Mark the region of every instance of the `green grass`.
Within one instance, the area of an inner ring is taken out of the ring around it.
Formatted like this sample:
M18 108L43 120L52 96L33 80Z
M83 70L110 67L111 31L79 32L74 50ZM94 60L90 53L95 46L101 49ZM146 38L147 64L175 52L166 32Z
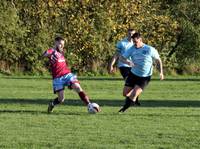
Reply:
M92 149L96 148L105 149L131 149L135 148L148 149L168 149L199 148L200 142L200 77L188 77L168 78L164 81L153 79L140 98L142 106L130 108L127 112L120 114L117 112L123 103L124 98L122 96L123 81L115 78L80 78L81 85L91 98L93 102L99 103L103 112L93 115L87 113L87 109L79 99L76 93L66 89L65 95L66 100L64 104L56 107L54 112L50 115L46 113L48 101L56 97L52 93L51 82L51 78L27 77L8 77L0 76L0 148L30 149L58 149L69 148Z

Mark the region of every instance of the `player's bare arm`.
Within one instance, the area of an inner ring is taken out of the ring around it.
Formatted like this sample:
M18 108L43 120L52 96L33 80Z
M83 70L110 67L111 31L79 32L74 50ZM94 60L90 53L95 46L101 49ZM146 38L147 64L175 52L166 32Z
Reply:
M163 72L163 68L161 59L156 59L156 64L157 68L160 73L160 80L163 80L164 78Z
M127 64L132 67L134 66L134 63L130 60L120 55L119 58L120 62L121 60L122 62Z
M41 60L45 57L50 57L50 54L46 53L48 52L46 51L43 53L42 54L39 58L39 60Z
M117 52L116 52L112 58L112 59L109 66L109 73L111 73L115 70L114 69L113 67L115 63L118 59L120 54Z
M52 54L50 54L46 51L41 55L42 59L44 57L48 57Z

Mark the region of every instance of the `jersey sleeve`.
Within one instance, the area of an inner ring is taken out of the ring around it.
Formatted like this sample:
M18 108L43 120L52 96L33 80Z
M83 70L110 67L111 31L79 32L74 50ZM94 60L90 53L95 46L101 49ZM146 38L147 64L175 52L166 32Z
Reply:
M43 54L43 56L47 56L47 57L51 55L52 55L52 54L54 50L53 49L50 49L46 50Z
M151 54L153 59L155 60L156 59L160 59L159 53L158 52L155 48L151 47Z
M120 40L116 45L116 50L117 48L116 52L121 53L121 52L123 48L122 42Z
M131 48L129 48L122 56L126 58L129 58L131 55L133 49Z
M49 49L45 52L49 55L51 55L52 54L54 50L53 49Z

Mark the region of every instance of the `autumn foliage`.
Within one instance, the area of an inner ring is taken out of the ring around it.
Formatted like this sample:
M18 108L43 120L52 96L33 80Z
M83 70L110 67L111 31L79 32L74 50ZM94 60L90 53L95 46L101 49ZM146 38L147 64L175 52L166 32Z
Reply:
M105 74L107 71L107 66L111 58L115 51L115 45L117 41L126 36L126 32L128 28L133 28L141 32L146 43L155 47L161 55L164 64L165 70L174 70L180 72L184 71L186 67L193 66L199 61L200 50L199 46L200 40L200 29L197 27L200 20L197 9L198 5L195 5L196 1L187 2L187 1L172 1L136 0L120 0L116 1L112 0L33 0L9 0L0 2L0 68L1 72L11 73L16 72L42 74L47 72L46 66L46 61L40 59L41 53L49 47L53 46L53 41L56 36L63 36L66 40L66 56L73 70L83 74ZM188 16L192 8L194 15ZM186 6L191 8L185 8ZM198 69L194 71L200 71Z

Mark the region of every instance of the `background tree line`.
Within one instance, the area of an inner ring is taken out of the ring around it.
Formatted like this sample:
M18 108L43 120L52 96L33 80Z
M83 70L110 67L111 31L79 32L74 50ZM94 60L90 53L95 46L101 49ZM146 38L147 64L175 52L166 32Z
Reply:
M56 36L63 36L66 40L66 57L73 70L83 74L107 74L107 66L111 58L115 51L115 45L117 41L126 36L126 32L128 28L133 28L139 31L143 34L146 43L155 47L160 53L163 60L165 71L169 72L188 73L196 73L200 72L200 67L198 66L200 59L200 13L199 15L200 5L198 0L119 0L117 1L111 0L25 0L9 0L5 1L0 1L0 71L3 73L16 73L20 72L34 74L42 74L48 71L45 66L47 61L40 59L41 53L52 45L53 41Z

